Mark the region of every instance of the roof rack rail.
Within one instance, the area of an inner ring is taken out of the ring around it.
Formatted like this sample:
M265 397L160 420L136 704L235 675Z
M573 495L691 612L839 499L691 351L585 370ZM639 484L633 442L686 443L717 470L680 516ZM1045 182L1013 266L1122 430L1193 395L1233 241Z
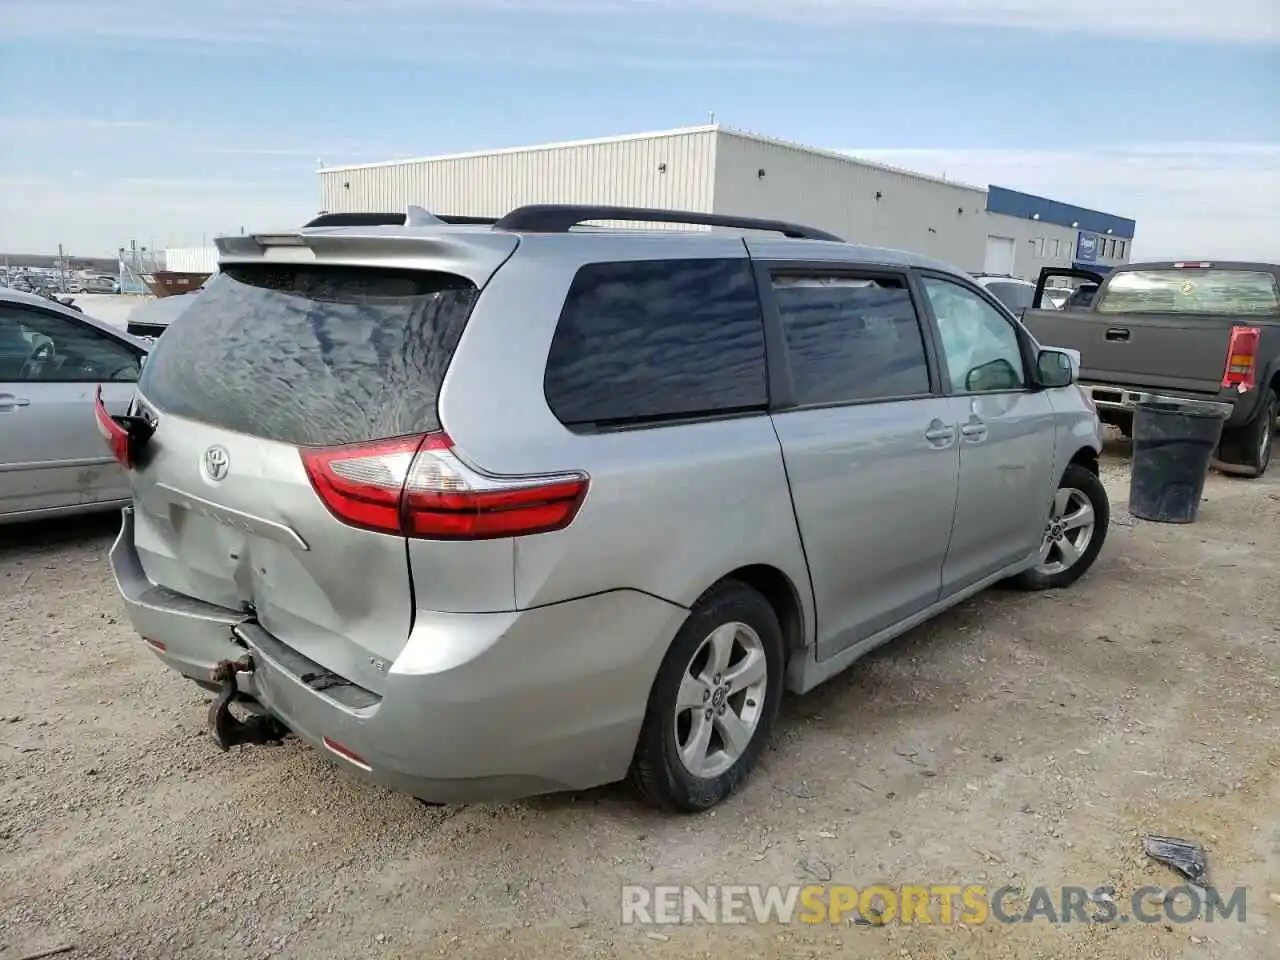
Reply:
M613 220L714 226L779 233L791 238L844 242L839 236L812 227L781 221L688 211L618 206L555 204L538 204L519 207L496 221L493 229L528 232L563 233L587 221Z
M407 212L396 213L368 212L352 212L348 213L329 213L321 214L304 224L304 228L319 227L363 226L404 226L409 218ZM451 225L494 225L498 218L491 217L434 214L435 219Z

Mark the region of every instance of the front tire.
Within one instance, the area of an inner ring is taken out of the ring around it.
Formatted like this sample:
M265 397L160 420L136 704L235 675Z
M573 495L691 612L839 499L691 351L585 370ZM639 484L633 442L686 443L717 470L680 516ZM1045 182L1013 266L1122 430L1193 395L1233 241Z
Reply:
M735 581L724 581L699 599L673 641L655 679L629 776L637 791L651 804L669 812L697 812L707 810L729 797L746 779L765 746L781 702L785 661L783 635L776 612L760 592Z
M1272 458L1274 433L1280 403L1274 390L1268 390L1258 415L1252 422L1223 436L1216 458L1220 469L1227 473L1249 479L1257 479L1266 473Z
M1068 587L1086 573L1095 561L1104 543L1109 526L1109 498L1099 478L1085 466L1073 463L1066 469L1055 495L1042 541L1040 561L1036 566L1018 575L1013 581L1014 585L1027 590L1053 590Z

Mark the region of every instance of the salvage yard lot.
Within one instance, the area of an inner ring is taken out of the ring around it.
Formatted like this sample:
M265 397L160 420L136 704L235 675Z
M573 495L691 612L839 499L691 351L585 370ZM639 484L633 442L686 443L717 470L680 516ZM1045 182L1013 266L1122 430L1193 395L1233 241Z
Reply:
M1250 482L1211 476L1199 523L1181 528L1134 521L1126 512L1127 468L1120 447L1104 458L1103 473L1113 501L1113 528L1097 565L1074 589L1050 595L991 590L881 650L809 696L786 701L773 744L744 790L708 816L664 818L621 787L495 806L429 808L354 780L299 742L219 753L203 727L208 696L160 666L124 621L104 557L115 530L112 518L0 532L0 960L74 943L70 958L355 957L734 957L1071 958L1274 957L1280 922L1280 477ZM906 926L621 927L622 884L807 883L1115 886L1119 900L1145 884L1175 887L1177 875L1141 855L1147 832L1194 838L1207 847L1212 885L1248 888L1247 918L1185 924Z

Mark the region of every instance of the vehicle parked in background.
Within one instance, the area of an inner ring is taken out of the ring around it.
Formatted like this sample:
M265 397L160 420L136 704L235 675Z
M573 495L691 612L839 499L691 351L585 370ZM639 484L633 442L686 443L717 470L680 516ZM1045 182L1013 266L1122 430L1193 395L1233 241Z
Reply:
M173 321L190 307L205 285L188 293L149 300L141 304L130 313L127 320L127 331L134 336L151 339L158 337L165 332Z
M1105 278L1087 271L1046 268L1039 279L1042 286L1049 277L1066 275L1095 282L1099 289L1088 310L1028 311L1023 320L1036 336L1078 350L1082 357L1081 380L1096 404L1101 418L1129 435L1135 403L1156 396L1225 403L1233 408L1216 455L1217 467L1245 477L1262 477L1270 463L1280 399L1280 266L1274 263L1187 261L1126 264Z
M121 506L131 498L123 469L103 446L95 417L95 389L101 383L103 401L112 413L125 414L146 353L146 345L113 327L48 298L0 288L0 523Z
M1074 382L1074 355L1040 347L1008 310L960 270L909 253L854 246L806 226L675 211L553 205L526 207L481 225L424 213L333 215L297 231L219 238L221 271L156 344L128 419L100 413L135 493L110 559L131 622L165 664L217 692L210 727L221 746L274 736L272 717L356 774L434 802L500 799L629 779L660 808L706 810L736 789L764 749L785 687L802 693L845 669L869 651L989 585L1012 577L1026 589L1065 588L1089 568L1105 540L1110 507L1097 475L1100 423ZM580 228L598 221L691 223L750 233ZM232 701L260 712L254 724L230 716Z
M1086 282L1080 284L1065 297L1058 309L1067 310L1082 310L1087 309L1091 306L1099 288L1099 282ZM1043 309L1043 304L1039 307Z
M1028 281L1006 275L980 274L973 275L977 283L998 299L1015 315L1030 307L1036 291L1036 285Z
M1041 309L1064 309L1067 302L1071 295L1074 291L1068 287L1046 287L1042 300Z
M84 279L82 283L84 293L95 294L111 294L119 292L119 281L115 278L104 276L91 276Z

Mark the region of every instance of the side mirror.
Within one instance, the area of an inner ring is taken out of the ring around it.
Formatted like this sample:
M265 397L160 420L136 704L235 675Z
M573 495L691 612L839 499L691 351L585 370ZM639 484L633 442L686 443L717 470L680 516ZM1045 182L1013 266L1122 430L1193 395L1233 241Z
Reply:
M1009 361L1003 358L997 359L971 369L966 376L966 389L971 392L989 392L1018 389L1023 386L1022 379L1018 372Z
M1078 374L1078 359L1072 356L1072 352L1045 347L1038 352L1036 365L1038 385L1044 388L1055 388L1069 386L1076 382Z

